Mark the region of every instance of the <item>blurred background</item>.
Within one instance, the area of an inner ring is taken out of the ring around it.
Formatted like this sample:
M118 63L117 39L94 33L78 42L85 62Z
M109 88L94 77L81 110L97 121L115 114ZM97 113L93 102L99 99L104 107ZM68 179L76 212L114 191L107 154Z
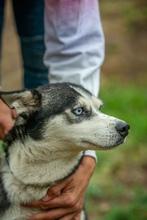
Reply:
M104 63L102 67L101 80L101 88L99 96L104 102L103 112L120 118L126 121L130 124L131 128L129 136L125 144L113 150L104 152L100 151L97 153L98 157L98 164L88 189L86 204L90 220L147 220L147 128L147 0L100 0L100 6L101 16L106 42L106 55ZM10 3L12 1L7 1L7 5L5 18L5 23L3 35L2 66L2 86L4 90L14 90L22 88L22 64L18 38L16 34L14 21Z

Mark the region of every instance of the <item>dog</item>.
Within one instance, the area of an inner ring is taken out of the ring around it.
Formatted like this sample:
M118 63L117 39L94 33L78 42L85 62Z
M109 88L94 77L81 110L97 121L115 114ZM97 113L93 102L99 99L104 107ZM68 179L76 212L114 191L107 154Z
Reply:
M100 112L100 109L103 104L102 102L81 86L69 83L59 83L55 84L45 85L32 90L25 90L9 92L1 92L0 98L12 109L13 107L17 113L17 118L13 127L4 140L4 152L1 156L0 167L0 220L25 220L34 213L40 212L43 210L36 210L20 205L33 201L38 200L44 197L49 187L61 181L72 174L78 167L83 157L86 150L105 150L114 148L124 142L128 134L130 126L125 122L119 119L107 115ZM81 215L81 220L85 220L84 211Z

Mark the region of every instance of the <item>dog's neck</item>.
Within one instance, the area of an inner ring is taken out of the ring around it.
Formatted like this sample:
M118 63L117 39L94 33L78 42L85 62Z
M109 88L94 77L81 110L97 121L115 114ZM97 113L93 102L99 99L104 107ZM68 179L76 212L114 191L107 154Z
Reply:
M29 136L25 135L24 126L20 127L20 126L12 129L6 138L4 147L7 154L9 160L8 165L5 161L5 165L3 168L4 178L8 180L4 183L8 185L4 187L11 189L11 197L15 202L22 203L28 202L32 200L36 200L42 198L45 196L47 189L51 186L67 177L73 173L75 169L79 166L81 159L82 161L83 153L82 148L77 151L72 143L70 147L69 142L58 141L52 138L47 137L40 140L35 140ZM66 146L68 142L68 147Z
M64 146L58 146L57 145L55 149L54 143L44 143L40 141L37 142L31 139L25 140L25 145L17 140L9 149L9 167L11 172L15 177L17 179L23 183L29 185L27 184L39 186L50 186L60 181L70 175L79 165L83 155L83 152L71 151L67 151L67 149L64 149ZM60 144L63 145L65 144Z

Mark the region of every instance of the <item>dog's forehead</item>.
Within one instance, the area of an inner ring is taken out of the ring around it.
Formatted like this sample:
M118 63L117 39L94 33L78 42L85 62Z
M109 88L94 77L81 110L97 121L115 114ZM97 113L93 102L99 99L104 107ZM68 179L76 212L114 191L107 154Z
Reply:
M58 98L62 99L70 97L71 98L78 98L80 96L88 97L89 98L92 94L88 91L82 87L81 86L69 83L55 83L57 84L52 84L44 86L42 86L38 87L39 92L45 97L47 98L47 96L55 99Z
M82 101L83 102L88 105L92 105L96 108L99 108L102 104L102 102L94 96L87 90L81 86L79 85L68 83L59 83L55 84L52 84L45 86L39 88L40 92L44 94L43 96L47 98L44 99L45 103L47 103L47 99L50 104L52 101L52 106L58 104L58 106L63 103L64 103L64 105L66 100L71 106L72 102L73 104L77 101L81 102L82 105ZM66 106L67 108L67 105Z
M99 107L104 103L99 99L97 98L88 91L84 89L81 87L76 87L70 86L73 87L81 96L82 97L84 98L82 99L81 98L81 102L83 99L83 101L87 103L88 106L88 104L92 105L97 109L101 108ZM78 100L80 101L80 99Z

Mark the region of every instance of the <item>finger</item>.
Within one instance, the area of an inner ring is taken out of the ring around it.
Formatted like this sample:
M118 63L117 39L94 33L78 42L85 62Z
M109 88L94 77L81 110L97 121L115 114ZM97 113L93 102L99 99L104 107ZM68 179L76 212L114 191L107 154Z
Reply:
M73 204L73 202L74 198L71 198L71 195L67 193L62 193L64 194L61 194L52 199L51 200L49 196L49 200L46 201L45 199L47 197L43 197L45 198L43 199L36 201L35 201L25 204L21 205L27 207L47 209L62 207L62 208L72 206Z
M39 210L42 206L42 200L37 200L39 201L35 201L24 204L21 204L22 206L30 208L39 208ZM49 208L49 207L48 206L48 208Z
M81 213L79 213L75 215L75 213L74 213L67 215L59 219L62 220L80 220L81 218Z
M14 124L14 123L12 119L13 118L8 117L6 118L2 120L1 119L0 126L1 129L5 135L11 130Z
M63 187L62 185L64 184L59 183L58 184L49 188L46 195L42 200L43 201L48 201L56 197L61 194L61 191Z
M4 140L5 135L3 131L1 129L0 131L0 140Z
M51 208L59 207L62 203L62 198L60 198L61 194L60 193L65 185L67 185L66 181L64 182L58 183L57 185L53 186L50 188L49 189L46 196L44 198L37 201L34 201L27 204L23 204L22 206L35 208L39 208L41 207L43 209L48 209L50 206L50 202L53 198L53 203L51 203Z
M74 194L64 193L63 193L58 196L54 198L49 201L45 202L47 201L42 201L41 206L44 209L48 209L48 207L51 208L56 208L60 207L64 208L76 206L75 205L77 201L77 197L76 199Z
M67 186L71 183L71 179L69 178L67 179L66 179L63 181L49 188L47 194L49 199L59 196L65 187L67 188ZM45 201L47 201L46 199Z
M50 209L62 207L62 208L67 207L69 207L69 205L67 205L68 201L68 197L67 200L65 197L61 196L57 197L56 197L51 200L47 201L40 200L42 201L38 202L40 201L36 202L32 202L31 205L31 207L41 207L43 209L47 209L51 208Z
M49 188L45 197L43 198L42 199L43 202L47 202L54 198L59 197L57 196L61 195L61 192L66 185L68 183L62 182L59 183Z
M63 209L59 208L61 209L53 209L46 212L41 213L33 215L29 218L27 219L30 220L51 220L60 219L66 215L70 214L71 212L71 210L67 208ZM69 218L68 220L70 220Z
M2 140L4 133L4 129L2 129L1 125L0 128L0 137Z
M66 207L72 207L75 203L76 201L73 195L67 193L63 193L59 195L52 199L49 196L48 199L49 200L44 200L47 199L47 196L43 199L36 201L31 202L27 204L23 204L23 206L35 208L49 209L61 207L63 208Z
M14 110L13 108L11 112L12 113L12 117L14 120L17 116L15 108Z
M1 125L0 128L0 139L3 140L4 140L5 137L9 131L10 130Z

